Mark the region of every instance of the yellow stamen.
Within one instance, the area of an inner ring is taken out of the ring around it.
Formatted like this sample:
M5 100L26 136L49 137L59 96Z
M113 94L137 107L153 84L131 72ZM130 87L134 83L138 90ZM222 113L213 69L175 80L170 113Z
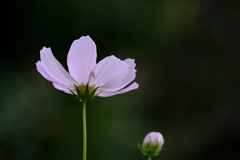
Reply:
M86 89L86 85L81 85L83 86L78 86L78 90L83 94L85 93ZM88 90L90 95L94 90L96 88L90 87L88 85Z

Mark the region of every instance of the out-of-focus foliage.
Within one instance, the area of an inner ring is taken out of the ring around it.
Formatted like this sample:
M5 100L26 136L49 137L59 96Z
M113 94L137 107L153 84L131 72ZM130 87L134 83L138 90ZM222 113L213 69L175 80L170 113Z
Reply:
M98 55L98 60L110 55L114 55L122 59L129 58L135 58L137 65L137 76L136 80L140 85L139 89L128 93L107 98L97 98L87 104L88 146L88 160L100 159L111 160L130 160L135 159L142 160L146 159L137 147L147 133L151 131L159 131L164 135L166 149L157 157L152 159L174 160L178 159L191 160L204 160L221 159L235 160L240 159L239 148L240 136L240 104L239 100L240 92L240 1L208 0L204 1L196 0L151 0L147 1L139 0L91 0L87 1L67 0L63 1L51 0L25 0L21 1L8 1L3 4L1 25L2 31L2 40L0 69L1 73L0 120L0 160L76 160L82 158L82 136L81 103L74 97L57 90L36 71L35 64L40 58L39 51L43 46L51 47L56 58L66 67L66 59L69 48L73 40L83 35L90 35L97 45Z

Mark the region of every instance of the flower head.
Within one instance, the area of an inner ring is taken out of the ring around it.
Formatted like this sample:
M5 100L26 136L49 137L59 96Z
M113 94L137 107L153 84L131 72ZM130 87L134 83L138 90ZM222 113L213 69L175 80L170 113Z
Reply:
M97 55L96 50L96 46L93 40L88 36L83 36L79 39L74 41L71 46L67 58L67 63L69 71L68 73L54 56L50 48L42 47L44 48L40 51L40 55L41 61L36 62L37 69L40 74L49 81L53 82L53 86L57 89L65 92L69 94L73 94L81 100L90 100L97 96L103 97L107 97L127 92L131 90L137 89L139 85L135 82L128 86L127 85L132 82L135 78L136 74L134 59L129 59L121 60L112 55L107 57L96 63Z
M164 140L162 134L158 132L151 132L147 134L144 139L142 145L139 145L140 150L141 148L142 153L148 156L153 156L157 155L162 151L162 147L164 143Z

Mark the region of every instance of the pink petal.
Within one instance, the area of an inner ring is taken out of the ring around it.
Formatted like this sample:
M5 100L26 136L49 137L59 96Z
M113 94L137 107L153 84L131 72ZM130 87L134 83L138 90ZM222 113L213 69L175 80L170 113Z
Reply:
M67 86L72 86L76 83L69 73L68 73L56 59L53 55L51 49L49 48L43 47L43 48L40 52L41 62L42 66L48 75L48 76L53 78L60 84Z
M63 86L59 84L55 83L53 83L53 86L57 89L69 94L73 94L69 91L72 90L76 95L75 90L73 87L69 87Z
M114 56L109 56L100 61L93 69L90 75L90 86L94 86L98 87L98 86L102 89L113 88L111 87L119 86L123 81L126 77L126 76L129 72L129 68L127 64Z
M127 92L138 88L140 86L135 82L126 88L122 90L118 91L106 91L102 92L97 96L102 97L107 97L112 96L118 94L126 93Z
M123 61L127 63L129 68L129 72L127 76L126 74L126 77L122 82L120 85L110 88L106 89L106 91L111 90L111 91L115 91L119 90L123 88L134 80L136 76L136 70L134 69L136 65L134 62L134 59L125 59L127 60Z
M46 79L49 81L57 83L61 83L58 81L47 73L43 66L41 61L38 61L36 64L38 72Z
M71 46L68 54L67 61L69 71L73 78L80 84L83 82L85 84L87 84L89 76L89 74L92 69L96 64L97 53L96 52L96 46L93 40L88 36L83 36L79 39L74 41Z
M125 62L129 65L129 70L133 70L134 69L136 65L134 61L136 60L128 58L124 60L126 61Z

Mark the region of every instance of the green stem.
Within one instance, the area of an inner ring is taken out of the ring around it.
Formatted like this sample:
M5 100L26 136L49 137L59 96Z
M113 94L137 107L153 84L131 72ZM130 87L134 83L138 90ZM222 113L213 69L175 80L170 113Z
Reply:
M150 157L149 155L148 160L151 160L151 156Z
M87 135L86 120L86 100L83 100L82 104L83 103L82 111L83 121L83 160L86 160L87 154Z

